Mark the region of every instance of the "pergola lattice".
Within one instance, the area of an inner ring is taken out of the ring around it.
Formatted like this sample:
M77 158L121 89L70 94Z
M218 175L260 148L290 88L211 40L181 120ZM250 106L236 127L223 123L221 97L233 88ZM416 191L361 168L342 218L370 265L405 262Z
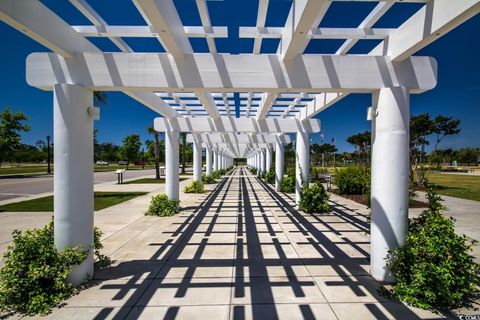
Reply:
M371 255L372 275L381 280L391 280L383 261L387 251L403 241L407 227L408 171L409 93L420 93L435 87L437 80L437 67L434 58L411 56L480 11L480 0L368 0L378 2L357 28L318 28L334 0L297 0L293 2L284 27L266 26L267 13L275 1L259 0L256 25L239 27L239 37L255 39L251 54L218 54L215 39L230 37L227 26L212 26L206 0L195 0L202 25L183 26L173 0L132 0L145 22L144 26L110 25L84 0L69 0L92 24L72 27L38 0L2 0L0 4L0 19L50 49L52 53L33 53L27 59L27 81L31 86L54 91L55 184L55 240L59 247L91 244L93 219L92 131L94 118L98 112L93 106L92 90L121 91L163 116L155 119L155 129L166 133L166 192L169 197L178 199L178 132L192 132L188 140L194 143L194 179L201 179L202 147L206 147L207 172L230 166L234 157L247 157L249 165L263 171L271 169L275 145L276 188L283 175L283 144L291 139L282 135L296 133L297 174L296 199L300 197L302 182L309 181L309 134L321 130L319 121L311 118L354 91L372 93L373 118L372 125L372 246ZM416 2L424 5L397 28L375 28L375 23L398 2ZM343 39L343 43L333 55L304 53L310 41L318 39ZM166 52L160 53L135 53L124 38L156 38ZM379 44L367 54L355 55L348 52L362 39L380 40ZM103 52L87 38L106 37L122 52ZM77 282L93 272L91 259L74 271L72 280ZM265 54L261 51L263 39L279 39L277 54ZM209 53L194 52L190 38L205 38Z

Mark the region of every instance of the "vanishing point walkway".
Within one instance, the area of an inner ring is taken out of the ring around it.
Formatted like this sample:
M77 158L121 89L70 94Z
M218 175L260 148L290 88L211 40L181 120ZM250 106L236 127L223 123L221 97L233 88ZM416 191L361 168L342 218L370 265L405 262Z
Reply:
M279 194L244 168L238 168L220 182L210 193L194 197L178 216L165 218L143 217L106 239L106 250L115 243L117 248L109 253L115 261L112 267L98 271L91 286L68 300L66 306L54 310L51 318L96 319L273 319L380 319L395 318L410 319L439 317L430 313L410 308L381 296L377 291L379 285L368 275L369 261L369 249L368 222L365 214L348 209L337 202L332 202L333 212L321 215L307 215L294 209L293 199L284 194Z

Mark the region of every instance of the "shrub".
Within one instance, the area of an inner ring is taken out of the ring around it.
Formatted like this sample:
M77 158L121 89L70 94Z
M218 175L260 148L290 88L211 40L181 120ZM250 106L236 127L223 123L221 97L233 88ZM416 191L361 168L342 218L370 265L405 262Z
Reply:
M295 176L288 175L283 177L280 182L280 190L281 192L290 193L294 193L295 191Z
M198 180L193 180L189 185L185 186L184 191L186 193L204 193L205 191L204 186L202 181Z
M211 174L211 177L215 179L220 179L222 175L221 171L219 170L215 170L217 171L213 171Z
M256 175L257 171L256 168L252 167L251 169L250 167L250 172L254 175Z
M0 310L8 312L17 312L30 315L49 313L51 309L78 290L66 280L71 270L71 266L82 263L88 255L88 248L67 248L59 252L54 243L54 226L53 221L42 228L27 230L22 232L17 230L13 231L13 240L4 255L4 265L0 271ZM100 241L102 233L99 229L94 228L94 253L97 259L104 264L111 260L107 257L99 253L103 246Z
M159 216L171 216L177 214L180 210L179 205L180 201L176 200L170 200L166 194L158 194L160 195L153 196L150 203L149 207L144 215Z
M212 184L216 183L216 179L211 175L213 174L208 174L210 175L203 174L202 177L202 182L205 184Z
M328 203L328 195L323 187L320 183L315 183L311 186L304 186L302 189L300 201L299 205L302 210L308 213L322 213L327 212L331 209Z
M273 168L271 168L268 172L264 173L263 178L267 183L274 184L275 182L275 169Z
M337 169L335 177L334 182L337 186L340 194L368 194L369 190L370 182L370 173L369 169L364 167L358 166L349 166L339 170Z
M422 212L419 217L411 220L407 237L403 245L388 254L388 267L397 280L392 292L395 296L414 306L429 309L450 308L460 306L473 292L477 291L477 287L480 283L480 267L469 254L476 242L464 235L460 236L455 233L453 219L444 217L441 213L444 209L440 198L434 190L434 186L427 183L427 189L428 209Z

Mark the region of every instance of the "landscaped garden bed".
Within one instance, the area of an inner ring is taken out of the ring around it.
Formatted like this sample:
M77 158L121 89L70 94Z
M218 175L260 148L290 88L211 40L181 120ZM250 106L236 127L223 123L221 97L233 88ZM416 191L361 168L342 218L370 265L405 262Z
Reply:
M8 211L11 212L48 212L53 211L53 196L48 196L35 199L12 203L0 206L0 212ZM146 192L95 192L94 197L94 210L97 211L132 199L146 194Z

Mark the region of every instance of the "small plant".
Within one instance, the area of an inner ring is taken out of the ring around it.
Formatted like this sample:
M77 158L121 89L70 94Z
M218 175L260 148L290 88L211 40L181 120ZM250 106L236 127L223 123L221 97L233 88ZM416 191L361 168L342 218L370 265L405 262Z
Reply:
M204 193L205 191L203 182L199 180L193 180L189 185L185 186L184 191L186 193Z
M262 178L268 183L270 184L274 184L275 182L275 169L273 168L272 167L269 171L264 173Z
M160 195L153 196L150 203L149 207L144 215L157 216L171 216L177 214L180 210L179 203L181 202L177 200L170 200L166 194L158 194Z
M361 166L353 166L353 165L341 169L336 171L335 179L334 181L338 188L340 194L357 195L368 194L369 190L370 182L370 173L369 169Z
M328 203L328 195L323 187L320 183L315 183L311 186L304 186L302 189L300 201L299 205L302 210L308 213L322 213L330 211L330 207Z
M202 174L202 182L205 184L214 184L216 183L216 179L211 175L213 174L207 174L209 175L204 174L203 176Z
M471 294L477 291L480 284L480 266L474 262L474 258L470 254L472 248L478 242L464 235L460 236L455 233L454 220L443 216L444 205L440 204L442 200L435 191L434 186L426 182L427 190L428 209L422 212L419 217L411 220L407 237L402 246L390 252L387 258L389 269L398 281L393 288L391 294L414 306L427 309L437 309L457 307L467 300Z
M253 167L251 169L250 167L250 172L254 175L258 174L257 173L257 169Z
M88 248L67 248L59 252L54 243L54 226L53 221L42 228L27 230L22 232L17 230L13 231L13 240L4 255L4 265L0 271L0 310L7 312L16 312L29 315L39 314L43 315L49 313L52 308L58 305L65 299L77 291L75 287L67 281L67 277L70 273L72 265L80 264L85 260L88 254ZM102 232L96 227L94 233L94 252L97 262L101 261L104 265L109 263L110 259L99 252L102 247L100 239Z
M222 175L221 171L219 170L215 170L217 171L213 171L211 174L211 177L214 179L220 179Z
M289 176L284 176L280 181L280 190L281 192L290 193L294 193L295 191L295 176L287 175Z

